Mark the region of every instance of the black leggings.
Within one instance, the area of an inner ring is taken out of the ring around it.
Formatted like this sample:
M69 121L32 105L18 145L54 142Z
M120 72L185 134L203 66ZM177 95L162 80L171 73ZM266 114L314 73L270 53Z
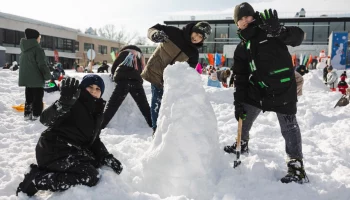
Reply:
M106 106L106 109L104 113L104 118L101 128L105 128L115 114L126 97L129 92L137 104L147 123L152 128L152 124L150 108L142 83L138 81L118 81L112 94Z

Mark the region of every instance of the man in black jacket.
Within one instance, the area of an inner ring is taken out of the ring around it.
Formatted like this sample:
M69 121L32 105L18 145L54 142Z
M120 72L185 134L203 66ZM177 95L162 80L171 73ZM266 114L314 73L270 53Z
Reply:
M111 167L119 175L123 168L121 163L111 154L108 151L100 138L100 134L101 130L100 125L102 121L105 102L101 97L104 91L104 83L101 77L93 74L85 75L80 85L78 80L68 78L62 81L61 94L60 99L43 111L40 118L40 122L44 125L48 127L41 135L36 147L36 157L38 165L31 164L31 171L25 175L24 181L20 183L16 193L22 192L32 197L38 190L63 191L75 185L80 185L92 186L96 185L99 180L97 167L104 165Z
M288 174L280 180L284 183L295 182L304 182L308 181L303 164L302 144L300 130L295 115L297 111L297 92L294 71L291 57L286 45L295 46L300 45L304 37L304 33L299 27L285 27L280 25L278 19L277 12L270 9L266 10L262 13L255 12L251 5L247 3L242 3L235 7L234 15L234 19L239 29L238 34L242 41L237 47L234 53L234 64L233 69L235 90L234 94L235 116L238 121L240 117L243 121L242 129L241 152L243 153L248 152L248 148L249 132L255 120L261 111L271 111L276 113L281 129L282 134L285 140L286 152L289 158L288 165ZM234 153L237 145L236 142L231 146L226 146L224 150L229 153Z
M117 58L114 62L111 71L114 80L116 84L115 88L106 106L106 109L104 113L104 119L101 127L104 129L113 117L124 100L129 93L133 98L137 104L147 123L152 128L151 113L150 108L143 86L143 80L140 75L145 66L145 60L141 50L137 46L129 45L122 48Z

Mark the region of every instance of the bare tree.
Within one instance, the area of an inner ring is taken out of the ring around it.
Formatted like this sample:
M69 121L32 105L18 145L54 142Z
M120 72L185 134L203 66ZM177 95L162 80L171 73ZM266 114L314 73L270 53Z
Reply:
M109 39L114 40L119 43L128 44L130 44L132 40L134 40L138 35L138 33L137 32L131 33L131 34L126 31L124 27L118 30L115 25L111 24L108 24L98 29L98 35Z
M146 37L138 36L135 41L134 44L137 45L146 45L147 43L146 39L148 39Z

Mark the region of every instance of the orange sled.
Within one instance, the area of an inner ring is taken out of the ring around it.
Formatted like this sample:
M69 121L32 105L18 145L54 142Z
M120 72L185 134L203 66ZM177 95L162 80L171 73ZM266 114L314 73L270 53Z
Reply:
M25 104L18 104L20 105L15 105L11 107L13 108L17 111L20 112L24 112ZM43 103L43 106L45 106L45 103Z

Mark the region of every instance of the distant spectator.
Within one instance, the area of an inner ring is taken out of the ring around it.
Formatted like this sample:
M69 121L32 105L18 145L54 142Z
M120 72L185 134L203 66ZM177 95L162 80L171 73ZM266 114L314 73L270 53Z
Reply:
M15 61L11 64L13 65L9 68L11 71L15 71L19 69L18 63Z
M104 73L106 71L108 74L108 68L110 67L107 63L107 61L103 61L102 65L98 68L97 73Z
M9 69L11 65L8 63L7 62L3 68L4 69Z
M302 76L309 72L307 67L305 65L301 65L295 70Z
M348 87L348 84L345 82L346 76L347 75L343 76L344 75L340 76L341 81L339 81L338 85L338 89L342 94L346 94L346 91Z
M301 74L299 74L296 70L295 72L295 78L297 86L297 96L301 96L302 94L302 89L304 81L304 80Z
M25 31L25 37L27 38L22 38L20 42L21 53L20 62L21 65L19 69L19 86L25 86L25 101L24 120L35 120L40 117L43 109L43 105L44 87L46 80L50 80L51 76L50 70L47 65L45 52L40 46L40 33L36 30L27 28Z
M329 87L332 91L335 91L336 85L338 82L338 77L337 73L333 70L333 68L331 64L327 69L328 72L327 77L327 82L326 82Z

